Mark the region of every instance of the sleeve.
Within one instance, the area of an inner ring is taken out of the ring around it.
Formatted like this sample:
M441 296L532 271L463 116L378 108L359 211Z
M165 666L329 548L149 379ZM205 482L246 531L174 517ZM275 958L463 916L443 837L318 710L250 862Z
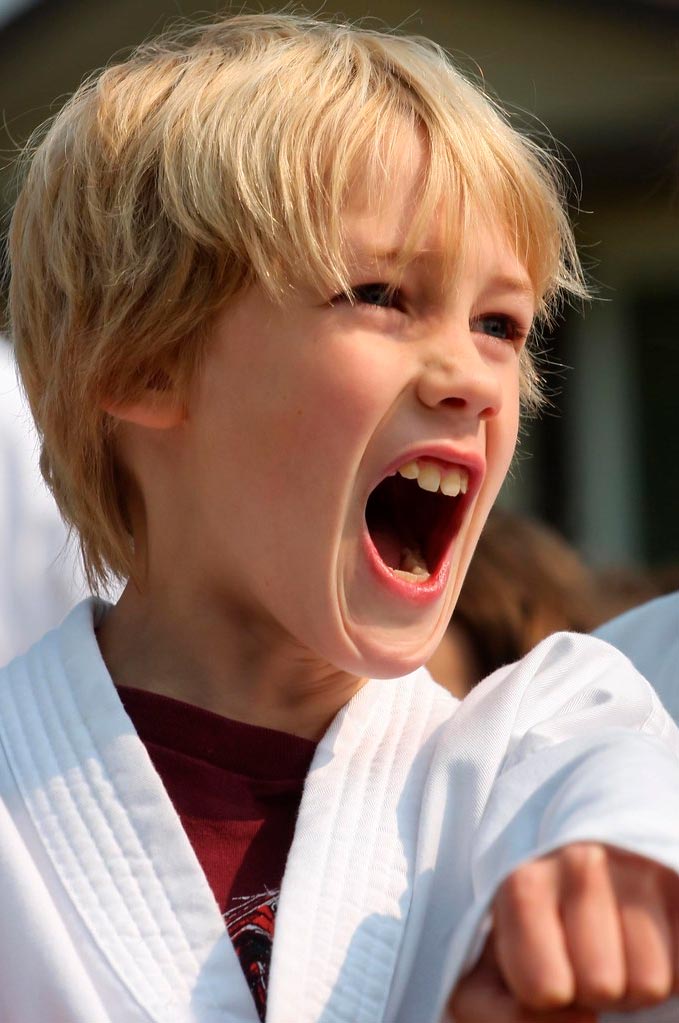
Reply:
M507 736L506 750L480 820L473 855L474 887L482 899L489 896L518 864L574 841L600 841L653 859L679 871L679 731L649 684L640 676L625 657L600 640L565 634L546 640L498 684L516 690L516 715Z
M438 981L442 980L437 1019L455 982L477 958L489 927L488 912L499 886L519 865L575 841L595 841L625 849L667 865L679 873L679 733L652 690L624 656L599 639L559 633L544 641L519 663L496 672L465 700L440 736L423 810L427 824L420 830L432 840L429 850L423 840L419 876L427 887L427 908L423 928L430 956L445 947Z

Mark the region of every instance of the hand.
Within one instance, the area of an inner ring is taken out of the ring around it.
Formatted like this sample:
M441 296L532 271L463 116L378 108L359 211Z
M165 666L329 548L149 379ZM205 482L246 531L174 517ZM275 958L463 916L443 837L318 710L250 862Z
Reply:
M679 880L673 872L647 860L594 844L575 844L519 868L501 887L493 907L493 937L481 962L457 987L449 1006L457 1023L532 1023L547 1016L556 1023L590 1023L596 1010L629 1010L662 1002L679 989Z
M480 960L471 972L461 980L448 1004L448 1022L451 1018L456 1023L597 1023L597 1014L590 1010L573 1007L548 1011L536 1011L521 1005L505 983L497 965L493 945L495 940L491 936Z

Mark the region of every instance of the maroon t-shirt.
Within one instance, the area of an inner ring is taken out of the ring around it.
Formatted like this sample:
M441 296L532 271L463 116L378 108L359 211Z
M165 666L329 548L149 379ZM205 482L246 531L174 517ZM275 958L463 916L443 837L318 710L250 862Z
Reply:
M148 752L185 829L217 901L254 998L260 1020L265 1018L267 985L277 901L304 784L316 746L312 741L270 729L243 724L174 699L122 686L118 691L124 706Z

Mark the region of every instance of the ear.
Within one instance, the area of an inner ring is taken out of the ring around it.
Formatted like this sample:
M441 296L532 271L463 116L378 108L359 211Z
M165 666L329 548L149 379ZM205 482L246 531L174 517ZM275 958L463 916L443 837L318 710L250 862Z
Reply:
M174 428L182 424L186 419L186 409L184 403L173 394L154 391L149 391L142 400L128 404L122 403L104 402L102 407L109 415L118 420L153 430L166 430Z

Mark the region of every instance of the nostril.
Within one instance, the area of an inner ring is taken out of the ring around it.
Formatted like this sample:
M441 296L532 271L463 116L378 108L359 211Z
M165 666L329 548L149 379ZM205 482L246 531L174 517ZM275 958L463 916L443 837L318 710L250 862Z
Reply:
M498 413L499 409L499 405L493 405L487 407L480 412L479 417L482 421L485 421L494 418Z

